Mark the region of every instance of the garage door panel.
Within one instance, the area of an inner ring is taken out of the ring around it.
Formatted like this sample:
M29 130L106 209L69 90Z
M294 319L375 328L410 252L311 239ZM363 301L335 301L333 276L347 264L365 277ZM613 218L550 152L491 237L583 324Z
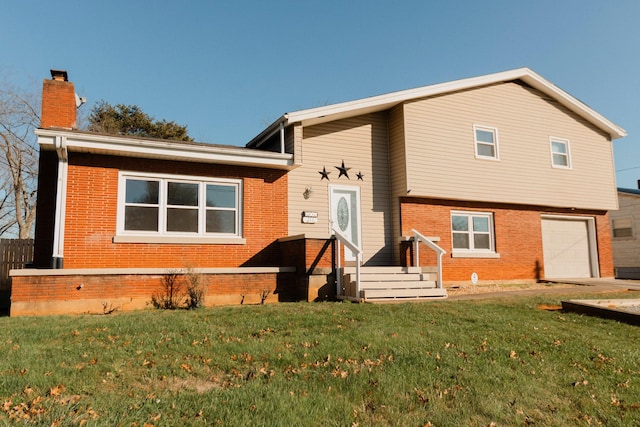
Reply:
M583 278L592 276L591 271L588 228L587 221L577 220L568 220L542 219L542 229L545 278Z

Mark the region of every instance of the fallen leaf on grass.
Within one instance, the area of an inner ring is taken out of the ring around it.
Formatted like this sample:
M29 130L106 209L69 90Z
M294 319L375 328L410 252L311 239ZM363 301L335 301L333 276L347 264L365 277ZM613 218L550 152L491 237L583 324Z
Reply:
M562 306L560 305L543 304L539 304L537 307L537 309L541 310L550 311L557 311L562 310Z
M54 397L58 396L66 389L64 385L58 385L60 386L51 387L53 388L49 389L48 395Z

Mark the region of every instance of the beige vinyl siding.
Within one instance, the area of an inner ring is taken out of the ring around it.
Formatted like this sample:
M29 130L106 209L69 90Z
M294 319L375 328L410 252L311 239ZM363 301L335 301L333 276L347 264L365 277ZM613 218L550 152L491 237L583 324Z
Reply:
M362 246L365 264L374 265L383 265L391 262L391 219L389 213L390 202L387 113L383 112L361 116L303 128L303 138L298 148L301 166L289 172L289 234L323 238L330 236L329 227L329 185L347 185L360 187L361 207ZM314 224L302 224L301 217L303 211L318 212L318 222ZM341 166L343 159L346 167L351 168L348 172L350 179L344 177L338 178L339 173L335 166ZM319 173L325 166L331 181L322 180ZM303 194L307 187L311 187L314 191L309 199L304 199ZM359 171L365 176L361 182L356 175Z
M609 210L617 207L611 142L608 137L585 121L532 88L514 82L510 82L409 102L404 105L407 166L407 186L413 195L480 201ZM474 125L497 128L499 160L476 159L475 154ZM549 137L570 140L571 169L552 168Z
M619 268L633 267L640 268L640 195L629 194L618 192L619 204L619 210L610 212L609 214L612 224L614 219L621 218L631 218L633 226L633 236L628 238L614 238L612 229L612 247L614 267Z
M292 137L291 140L291 147L293 151L294 157L294 164L298 165L302 164L302 150L301 150L303 135L303 127L299 122L290 127Z
M404 113L403 105L399 105L391 110L389 116L389 144L390 148L389 153L391 173L391 213L393 224L393 248L399 248L399 240L401 233L399 197L406 195L407 189L407 159L405 150ZM394 263L398 262L398 251L393 251Z
M285 152L288 153L294 153L295 128L295 126L291 126L287 128L286 127L285 134L284 142L285 146Z

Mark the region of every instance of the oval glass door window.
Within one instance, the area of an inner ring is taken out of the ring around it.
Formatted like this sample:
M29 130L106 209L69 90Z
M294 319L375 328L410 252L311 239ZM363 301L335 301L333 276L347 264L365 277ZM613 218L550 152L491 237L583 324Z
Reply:
M341 231L345 231L347 229L349 222L349 207L347 202L344 197L341 197L338 203L337 209L337 213L338 225Z

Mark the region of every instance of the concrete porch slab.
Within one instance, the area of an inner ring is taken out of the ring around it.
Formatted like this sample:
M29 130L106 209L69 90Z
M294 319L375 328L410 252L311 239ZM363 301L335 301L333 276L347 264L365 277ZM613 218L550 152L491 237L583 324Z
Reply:
M562 306L563 310L573 312L594 316L617 320L623 322L635 325L640 325L640 299L609 299L597 300L574 300L562 301Z

